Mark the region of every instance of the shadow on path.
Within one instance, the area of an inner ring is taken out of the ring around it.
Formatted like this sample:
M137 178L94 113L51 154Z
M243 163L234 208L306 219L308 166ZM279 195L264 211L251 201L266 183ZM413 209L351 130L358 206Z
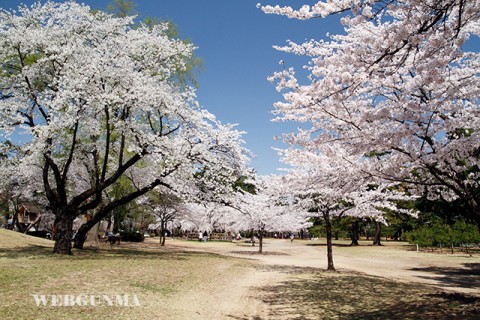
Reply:
M432 280L432 279L437 281L445 286L450 287L461 287L474 289L478 289L480 294L480 263L465 263L462 268L433 267L417 268L413 268L409 270L416 271L425 272L431 275L421 276L418 277L422 278Z
M349 320L366 319L478 319L480 312L480 296L442 291L430 286L418 284L413 286L409 283L397 282L391 280L351 273L321 271L312 269L281 267L277 267L279 271L289 273L289 280L274 285L256 288L259 298L269 306L271 319L345 319Z

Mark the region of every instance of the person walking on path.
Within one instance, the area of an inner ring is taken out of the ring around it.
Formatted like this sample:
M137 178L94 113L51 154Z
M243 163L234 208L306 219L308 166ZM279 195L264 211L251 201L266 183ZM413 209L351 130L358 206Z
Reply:
M208 236L208 235L207 231L204 231L203 236L203 241L206 242L207 242Z

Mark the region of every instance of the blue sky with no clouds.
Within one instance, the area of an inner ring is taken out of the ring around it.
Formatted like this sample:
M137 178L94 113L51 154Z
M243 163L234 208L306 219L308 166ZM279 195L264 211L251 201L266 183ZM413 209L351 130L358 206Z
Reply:
M271 46L286 44L286 39L301 43L306 39L318 39L324 37L327 32L334 33L341 32L341 27L337 19L300 21L274 15L266 15L256 7L256 3L298 6L307 3L313 4L317 1L253 0L137 0L137 11L141 19L148 16L172 21L177 25L181 38L189 38L198 48L195 54L203 60L204 69L198 77L199 87L197 92L199 104L216 115L222 123L238 123L238 129L247 132L244 138L247 146L256 156L252 162L253 168L260 174L278 173L275 168L284 167L272 147L281 148L286 147L283 143L274 140L274 136L295 130L298 124L271 123L273 103L281 99L281 95L276 92L275 85L266 80L273 72L283 69L279 62L284 59L286 67L295 66L298 70L307 60L291 55L278 52ZM29 5L35 1L0 0L0 7L5 9L16 8L21 2ZM81 1L96 9L105 9L110 0L87 0Z

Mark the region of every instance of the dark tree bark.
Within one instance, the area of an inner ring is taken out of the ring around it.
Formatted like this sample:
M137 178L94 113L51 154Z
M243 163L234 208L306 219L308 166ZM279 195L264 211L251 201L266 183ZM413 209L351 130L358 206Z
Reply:
M251 229L251 239L252 247L256 246L255 245L255 236L254 229Z
M381 224L380 222L376 222L376 230L374 238L373 245L377 245L381 246Z
M166 232L165 227L166 223L162 220L161 222L160 233L160 244L161 246L165 246L166 237L165 234L165 230Z
M76 215L65 212L56 214L55 220L52 233L52 238L55 242L54 246L53 253L60 254L71 255L72 253L73 221Z
M334 232L334 238L335 240L339 240L339 231L338 230Z
M158 179L149 185L142 188L110 203L101 207L95 215L87 222L82 225L77 232L74 241L74 247L79 249L83 249L83 245L85 241L87 232L94 227L96 223L100 222L103 219L108 216L109 213L116 208L123 205L153 189L155 186L162 185L168 188L171 188L171 186L162 182Z
M18 229L19 222L18 224L18 209L19 211L18 204L18 198L17 201L12 201L13 203L14 210L12 219L12 223L10 227L11 230L14 230L16 225Z
M74 248L79 249L83 249L84 247L84 243L86 239L88 231L96 224L94 222L89 228L90 222L94 219L92 218L91 220L84 224L78 229L76 234L74 238Z
M263 253L263 235L264 231L262 228L259 232L258 239L259 237L259 253Z
M352 223L350 231L351 244L352 246L356 246L360 244L358 242L360 236L359 227L359 222L360 221L356 220Z
M113 225L113 229L112 231L114 234L118 234L120 230L120 214L119 214L115 212L113 215L114 217Z
M327 210L327 212L323 214L326 226L326 230L327 250L327 270L330 271L335 271L334 263L333 261L333 257L332 230L332 223L331 221L329 212Z

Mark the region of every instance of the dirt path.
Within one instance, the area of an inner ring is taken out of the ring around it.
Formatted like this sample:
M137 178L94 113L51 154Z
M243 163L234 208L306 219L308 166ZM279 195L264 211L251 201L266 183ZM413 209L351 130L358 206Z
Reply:
M168 240L167 247L189 251L207 252L253 260L253 264L231 279L228 286L217 286L210 298L200 304L190 300L188 307L200 310L197 314L192 315L191 319L205 319L205 314L209 315L208 319L235 319L239 320L258 319L273 319L277 320L296 319L306 319L296 307L308 305L308 298L296 296L299 287L315 285L320 281L316 278L322 274L313 275L312 270L326 270L326 246L320 241L308 241L267 239L264 245L265 254L258 254L258 248L242 242L231 243L227 242L207 242ZM350 273L363 274L408 283L406 288L416 288L411 283L422 283L438 288L445 292L473 294L480 297L480 257L455 254L435 254L412 251L406 244L388 243L378 248L363 242L358 248L339 244L334 247L334 262L339 276L338 281ZM352 308L350 303L354 301L338 305L343 308ZM405 306L402 301L398 307L401 315ZM423 310L418 313L411 317L423 316ZM416 300L415 294L412 290L411 299ZM395 304L396 297L392 297L390 303ZM431 309L436 310L436 304L432 303ZM420 301L422 308L428 308ZM323 301L321 297L314 301Z
M390 243L380 247L375 247L365 243L358 247L334 246L334 261L337 271L350 271L406 282L414 282L432 285L447 290L480 295L480 257L463 254L447 254L429 253L412 251L404 244ZM205 251L226 255L258 260L262 265L309 267L324 269L327 267L325 245L319 241L295 240L292 244L289 240L270 239L265 240L264 249L265 254L257 254L258 248L242 243L229 243L209 242L205 243L178 241L171 241L167 244L188 250Z

